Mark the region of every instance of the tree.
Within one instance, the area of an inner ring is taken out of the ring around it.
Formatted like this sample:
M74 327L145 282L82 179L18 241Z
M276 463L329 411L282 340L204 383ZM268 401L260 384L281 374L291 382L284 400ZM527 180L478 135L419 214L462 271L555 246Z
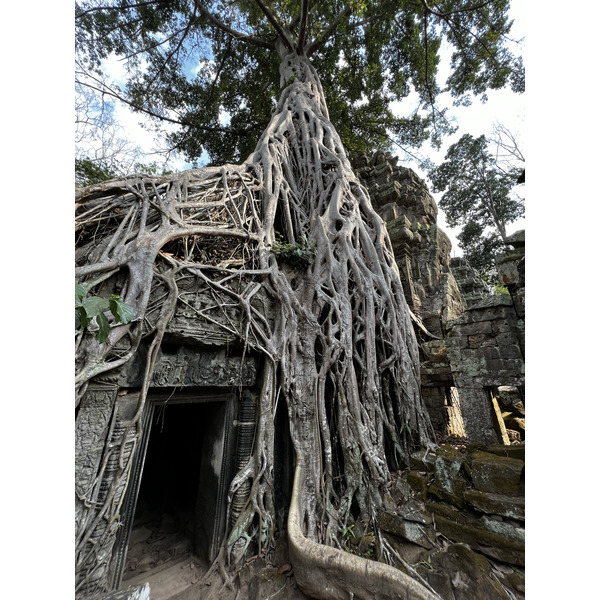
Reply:
M185 294L178 283L191 278L210 292L215 300L199 316L215 321L225 306L236 307L240 317L223 325L244 348L265 358L253 455L231 483L230 500L246 485L249 497L234 515L217 565L240 564L247 552L265 553L275 541L273 470L276 403L285 402L298 471L303 473L300 520L309 539L340 549L344 530L354 518L377 527L377 512L387 497L391 471L405 465L412 450L433 445L433 431L420 393L418 349L387 231L350 166L346 150L332 121L325 98L326 89L350 149L383 142L388 126L414 142L440 134L439 114L435 112L437 54L442 35L457 45L451 86L456 95L502 85L512 78L513 59L504 50L502 39L511 28L506 18L507 2L442 2L432 8L425 2L295 2L283 1L194 2L162 0L106 7L93 2L78 5L78 40L88 65L97 69L100 59L115 50L134 61L128 90L113 92L144 112L182 123L182 131L171 139L191 157L206 148L215 160L237 160L254 148L245 161L168 176L140 177L106 182L78 191L76 204L78 247L76 275L89 292L108 286L137 316L128 324L112 323L106 343L98 344L93 331L77 333L77 402L92 378L128 362L143 338L151 340L136 418L129 425L135 432L149 387L152 368L167 325ZM77 534L78 569L109 554L107 532L88 543L98 522L118 517L119 494L131 464L124 459L102 506L91 508ZM388 102L403 97L412 84L432 111L426 118L392 119ZM192 51L202 56L204 70L188 80ZM265 297L275 309L268 319L264 312ZM228 126L219 121L222 110L231 114ZM281 85L279 101L273 102L278 81ZM145 67L139 55L146 51ZM87 496L78 500L91 506Z
M76 4L77 83L102 93L105 99L117 98L143 114L180 127L167 136L171 147L193 162L206 150L214 164L242 161L250 153L269 122L279 96L279 58L274 46L283 33L310 59L319 73L331 116L350 155L396 143L403 147L418 147L426 138L436 144L452 127L434 101L442 88L436 78L443 37L453 46L452 73L445 86L459 102L471 92L478 94L510 84L515 91L523 91L523 64L506 49L511 23L507 18L508 0L478 2L446 0L431 5L425 0L332 1L323 3L271 2L248 0L238 2L187 0L129 2L89 1ZM101 62L113 52L127 61L128 82L122 88L106 79ZM413 89L420 96L421 111L400 117L394 116L390 105L406 97Z
M142 152L140 147L125 139L125 132L115 116L115 100L111 101L97 90L77 82L75 88L76 93L75 112L75 183L79 186L90 185L135 172L154 174L161 170L167 172L168 152L165 164L161 166L156 162L147 163L147 152Z
M510 144L506 137L507 129L498 127L494 138L495 156L488 150L490 142L484 134L476 138L466 133L454 144L449 147L442 164L430 168L429 173L433 191L442 194L438 205L444 210L449 227L463 227L458 236L459 244L471 265L485 273L494 267L494 256L507 240L506 227L524 215L524 200L512 192L523 169L512 160L507 164L507 149L510 157L518 156L524 163L524 159L516 144Z

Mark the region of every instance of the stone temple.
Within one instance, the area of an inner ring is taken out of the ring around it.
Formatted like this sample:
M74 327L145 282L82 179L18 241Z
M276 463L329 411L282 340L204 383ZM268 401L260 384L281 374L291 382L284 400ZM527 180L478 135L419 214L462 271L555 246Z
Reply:
M91 380L76 415L76 533L82 552L76 559L76 598L185 599L185 590L217 555L221 542L247 497L243 488L236 490L230 516L226 512L229 483L251 454L256 418L261 357L245 352L218 322L196 318L201 308L211 301L198 281L190 280L186 304L169 323L158 354L139 430L125 434L137 408L148 344L142 343L136 355L122 367ZM524 394L525 232L515 233L497 263L497 271L508 293L494 294L463 258L450 258L451 242L437 226L437 207L424 182L411 170L398 165L389 155L378 153L358 158L353 165L389 231L420 348L422 390L439 443L456 442L492 449L502 456L501 470L487 452L463 458L440 452L434 462L424 456L409 480L414 489L457 509L482 507L490 497L510 500L491 510L493 525L481 517L485 532L499 536L510 529L510 551L504 549L499 537L487 542L493 553L448 525L445 536L492 559L520 565L524 511L521 483L525 461L507 450L515 445L524 448L525 428ZM282 529L293 476L293 452L283 412L276 432L276 506ZM397 515L382 515L382 528L418 549L427 549L427 543L406 533L409 516L397 527ZM506 487L486 488L475 480L486 467L512 473ZM117 489L119 521L106 520L100 509L108 491ZM474 488L466 491L457 478L461 466L468 463ZM119 462L133 458L133 467L126 480L118 477ZM152 585L152 575L162 569L169 592ZM108 447L121 445L121 454L108 454ZM436 520L444 524L444 511L437 506ZM445 464L454 475L444 480ZM87 492L94 487L96 496L90 499ZM438 585L441 594L451 584ZM429 484L422 477L430 472ZM430 481L435 474L437 489Z

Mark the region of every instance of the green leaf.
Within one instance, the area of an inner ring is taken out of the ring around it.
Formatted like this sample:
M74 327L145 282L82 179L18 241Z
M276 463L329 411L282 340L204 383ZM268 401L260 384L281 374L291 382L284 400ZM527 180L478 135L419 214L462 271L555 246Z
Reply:
M117 296L113 296L110 300L110 309L115 318L116 322L125 324L129 323L133 319L135 315L135 311L129 306L125 303Z
M75 310L75 321L76 329L84 328L88 325L91 320L91 318L87 316L85 310L82 306L78 306Z
M99 327L96 337L99 343L103 343L107 338L110 330L110 326L107 318L103 313L99 313L96 317L96 321Z
M109 309L109 301L110 300L94 296L93 296L86 299L82 304L82 306L86 314L90 319L100 314Z
M86 288L80 284L76 282L75 285L75 298L76 306L81 304L81 303L87 292Z

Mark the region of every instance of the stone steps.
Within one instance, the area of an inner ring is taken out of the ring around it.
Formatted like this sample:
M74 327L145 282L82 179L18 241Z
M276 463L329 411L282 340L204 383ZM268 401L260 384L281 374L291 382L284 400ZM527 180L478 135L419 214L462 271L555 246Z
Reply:
M195 586L202 576L205 570L195 557L189 555L176 561L166 563L146 572L125 581L122 587L127 587L146 583L150 583L150 594L151 600L188 600L199 595Z

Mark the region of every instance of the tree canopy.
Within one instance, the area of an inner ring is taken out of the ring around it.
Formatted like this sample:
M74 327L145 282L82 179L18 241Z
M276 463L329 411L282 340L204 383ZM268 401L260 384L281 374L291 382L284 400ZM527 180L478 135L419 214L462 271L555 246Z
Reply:
M142 2L90 0L76 3L77 82L127 103L138 112L181 126L167 137L169 145L193 163L206 151L214 164L241 161L251 152L275 109L280 87L278 45L310 58L319 74L331 117L350 156L373 148L387 149L394 143L406 148L420 146L427 138L435 145L452 127L443 111L436 106L436 97L446 90L460 103L470 94L481 95L487 90L511 86L514 91L523 91L523 62L509 51L507 42L512 23L507 15L510 0L443 0L435 3L424 0L354 0L319 2L280 0L266 3L261 0L218 1L192 0L151 0ZM101 64L112 52L123 60L129 77L123 87L107 81ZM452 47L451 73L444 85L437 81L443 39ZM391 107L414 91L419 95L420 108L398 117Z
M494 267L494 256L507 237L506 227L524 215L524 200L512 192L523 171L524 157L516 145L509 146L506 137L508 130L497 128L496 139L491 141L484 134L476 138L467 133L449 147L443 163L429 170L434 192L443 192L438 205L444 210L449 227L463 227L458 236L459 244L471 265L485 272ZM490 145L496 145L496 156L489 149ZM506 155L518 160L507 163Z

